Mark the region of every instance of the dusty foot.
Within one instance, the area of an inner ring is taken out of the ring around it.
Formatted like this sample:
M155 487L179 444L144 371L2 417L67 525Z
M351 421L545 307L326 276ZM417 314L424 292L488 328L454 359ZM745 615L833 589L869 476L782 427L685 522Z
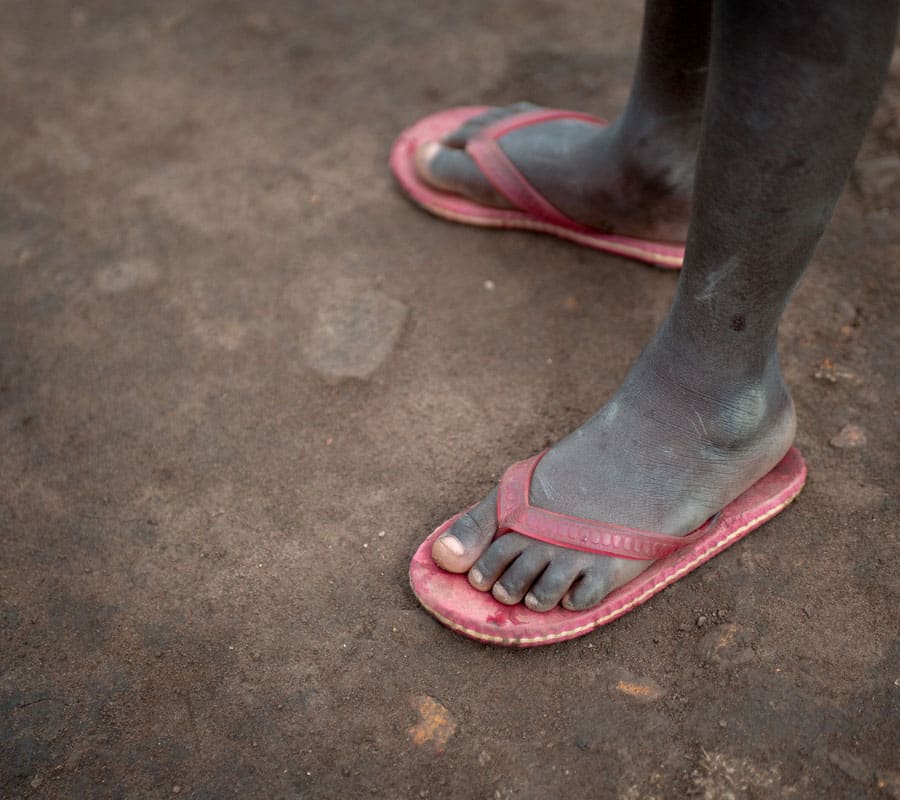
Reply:
M510 132L501 138L500 145L516 166L547 200L570 218L605 232L681 242L685 241L693 184L696 141L699 125L696 115L683 119L633 122L626 116L604 128L579 120L554 120ZM504 208L511 204L491 186L464 148L468 140L483 127L506 116L537 107L527 104L518 105L495 109L477 116L439 142L425 143L416 154L416 168L422 178L438 188L459 194L489 206Z
M684 535L700 525L773 468L791 446L795 428L794 408L773 355L759 376L725 375L698 355L695 370L685 352L676 352L663 332L649 346L618 392L594 417L552 448L536 468L531 489L532 504L567 514L673 535ZM646 569L652 562L598 556L550 546L511 532L492 542L496 526L496 489L432 545L435 562L451 572L468 572L469 582L480 591L491 591L498 601L512 605L523 601L532 611L547 611L558 604L575 611L597 605L605 595Z

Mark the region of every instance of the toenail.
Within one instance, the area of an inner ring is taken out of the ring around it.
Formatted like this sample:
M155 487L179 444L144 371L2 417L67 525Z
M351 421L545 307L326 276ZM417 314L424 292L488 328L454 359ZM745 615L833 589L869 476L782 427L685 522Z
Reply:
M509 603L512 599L512 597L509 593L501 584L498 583L493 586L493 593L496 599L502 602Z
M440 538L439 541L450 553L457 556L461 556L465 553L465 549L462 543L454 536L450 535L447 535Z
M470 582L476 585L482 585L484 581L484 577L480 571L474 568L469 571Z
M538 610L541 606L541 604L533 593L529 592L524 599L524 604L533 610Z
M415 160L420 169L427 169L442 146L438 142L432 141L423 144L418 148L415 154Z

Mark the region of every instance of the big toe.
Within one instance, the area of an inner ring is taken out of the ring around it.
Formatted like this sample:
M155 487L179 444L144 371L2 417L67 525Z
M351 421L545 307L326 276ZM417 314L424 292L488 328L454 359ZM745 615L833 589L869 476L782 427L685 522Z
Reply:
M509 203L490 183L473 160L465 150L449 147L437 142L425 142L416 150L414 160L416 171L423 180L441 190L465 196L482 204L500 208L509 207Z
M448 531L435 540L432 546L432 558L438 566L450 572L459 573L468 571L490 544L496 530L496 512L497 490L495 489L479 503L462 514Z

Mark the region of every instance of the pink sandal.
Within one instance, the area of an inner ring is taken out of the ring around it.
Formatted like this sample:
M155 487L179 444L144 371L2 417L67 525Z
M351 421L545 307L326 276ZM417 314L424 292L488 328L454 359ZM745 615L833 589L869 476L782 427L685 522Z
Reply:
M458 514L438 527L417 549L410 566L410 585L423 607L445 625L467 637L495 645L525 647L549 644L579 637L627 613L779 513L799 494L806 480L806 467L800 452L792 447L778 465L702 527L684 537L674 537L568 516L532 506L529 501L531 476L543 453L509 467L501 480L497 502L499 523L497 536L513 531L549 543L586 552L656 561L644 572L608 595L599 605L584 611L572 612L559 607L544 613L534 612L523 605L509 606L501 604L489 593L477 591L469 583L466 575L444 572L431 558L431 544L457 520Z
M440 140L472 117L489 109L473 106L449 109L424 118L400 134L392 148L390 166L399 183L415 202L435 215L453 221L479 226L537 231L551 234L592 248L617 254L668 268L681 268L684 254L684 245L602 233L568 218L536 191L505 154L497 142L502 136L516 129L555 119L576 119L604 126L606 122L586 114L562 110L538 109L507 117L487 126L467 144L466 149L490 183L514 205L517 209L498 209L482 205L463 197L434 188L422 180L415 169L414 155L421 144Z

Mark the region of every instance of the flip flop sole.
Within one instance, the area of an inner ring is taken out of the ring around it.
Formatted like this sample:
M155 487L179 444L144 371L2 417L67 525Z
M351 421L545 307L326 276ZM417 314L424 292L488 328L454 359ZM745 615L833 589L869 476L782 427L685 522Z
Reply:
M678 244L572 229L538 219L523 211L488 207L454 194L443 192L427 184L419 177L414 164L414 154L422 143L439 140L474 116L487 110L487 106L470 106L449 109L427 116L401 133L393 145L389 162L396 179L412 200L432 214L451 221L482 227L531 231L549 234L595 249L643 261L664 268L676 269L681 267L685 248Z
M618 618L638 606L772 518L793 501L803 488L807 471L802 455L792 447L774 469L722 510L717 522L706 535L690 546L656 562L643 573L607 596L601 604L585 611L574 612L558 607L546 613L535 612L522 605L507 606L496 601L490 593L479 592L469 584L466 575L446 572L436 565L431 558L431 544L459 518L458 514L438 527L417 549L410 566L410 584L421 605L442 624L467 637L483 642L502 646L529 647L556 643L579 637Z

